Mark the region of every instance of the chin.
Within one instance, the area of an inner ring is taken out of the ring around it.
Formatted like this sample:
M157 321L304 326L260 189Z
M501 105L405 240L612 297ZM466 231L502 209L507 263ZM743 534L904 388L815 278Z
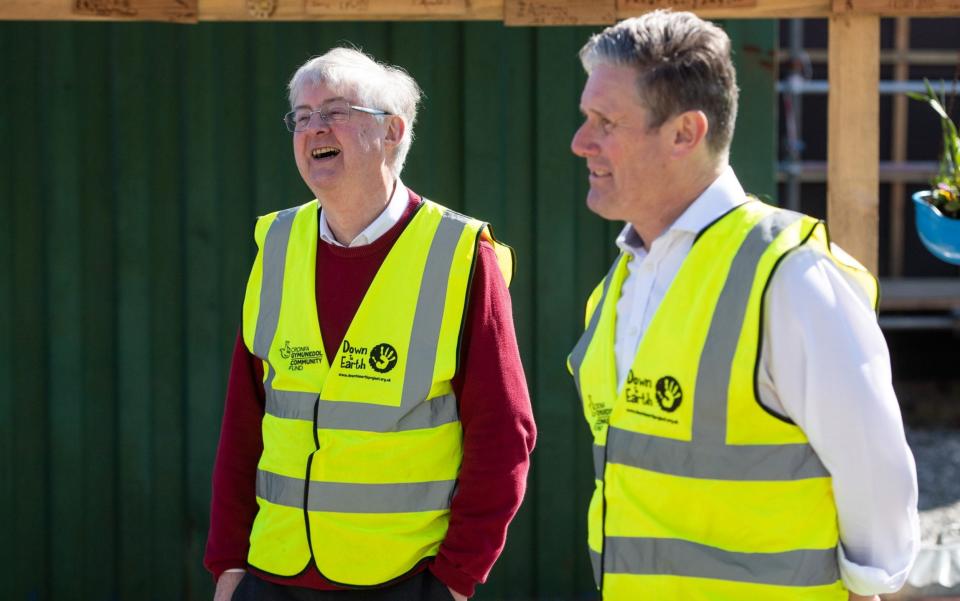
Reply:
M589 210L601 217L608 220L617 220L614 209L614 204L610 198L592 193L588 193L586 203Z

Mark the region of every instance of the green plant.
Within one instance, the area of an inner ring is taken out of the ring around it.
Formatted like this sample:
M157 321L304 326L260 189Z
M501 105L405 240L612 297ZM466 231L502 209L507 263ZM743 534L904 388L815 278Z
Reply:
M929 82L925 78L926 93L922 94L910 92L907 96L926 103L939 115L941 124L943 147L939 162L939 172L931 182L929 202L944 215L956 219L960 219L960 137L957 126L950 118L946 109L946 93L938 95Z

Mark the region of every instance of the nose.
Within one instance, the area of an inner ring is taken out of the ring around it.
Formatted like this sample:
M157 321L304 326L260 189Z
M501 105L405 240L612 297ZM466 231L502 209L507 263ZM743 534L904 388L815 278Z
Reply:
M310 116L306 131L310 131L316 133L322 133L330 129L330 123L324 118L320 112L313 112Z
M578 128L573 137L571 143L571 149L574 154L584 158L591 156L596 155L597 151L596 145L590 137L586 121Z

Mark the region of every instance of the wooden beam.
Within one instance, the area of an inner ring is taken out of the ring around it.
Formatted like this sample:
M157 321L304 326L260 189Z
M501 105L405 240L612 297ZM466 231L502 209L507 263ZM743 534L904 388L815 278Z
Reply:
M197 0L197 19L204 21L362 21L490 20L503 20L503 0L258 0ZM181 21L185 19L153 14L136 16L115 12L111 14L79 14L73 9L78 0L0 0L0 20L46 20ZM141 2L145 0L96 0L102 3ZM165 0L174 4L179 0Z
M800 18L817 18L840 14L944 16L960 16L960 0L0 0L0 20L92 20L137 21L151 20L180 22L211 21L361 21L490 20L525 25L612 24L615 20L637 15L662 7L690 10L707 19Z
M554 25L582 25L611 24L616 21L616 0L504 0L504 23L509 26Z
M831 0L681 0L674 2L667 0L619 0L617 16L620 19L636 16L657 8L675 7L679 10L690 10L703 18L713 19L732 18L805 18L826 17L831 14Z
M829 21L828 52L828 71L830 86L828 101L828 132L827 217L834 240L876 274L878 263L879 125L879 73L880 17L868 15L832 16Z

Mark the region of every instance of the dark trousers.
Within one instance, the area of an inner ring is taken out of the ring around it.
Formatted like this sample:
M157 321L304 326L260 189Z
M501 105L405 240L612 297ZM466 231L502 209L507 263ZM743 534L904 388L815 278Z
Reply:
M442 583L428 570L423 571L396 584L382 588L329 591L279 585L263 580L248 572L243 577L230 601L452 601L452 596L446 586Z

